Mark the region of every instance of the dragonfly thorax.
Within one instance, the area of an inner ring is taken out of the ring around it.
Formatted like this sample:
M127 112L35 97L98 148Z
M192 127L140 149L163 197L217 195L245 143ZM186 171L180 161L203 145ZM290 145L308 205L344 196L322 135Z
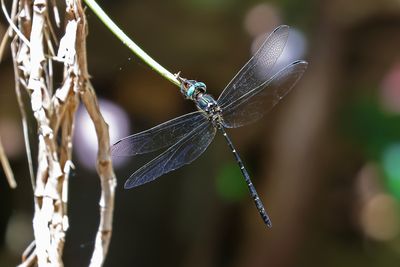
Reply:
M194 100L194 101L199 109L204 111L208 113L212 112L216 112L218 105L214 98L211 95L207 94L199 93Z
M202 110L207 113L208 116L210 120L214 123L220 124L222 122L222 118L221 109L218 104L217 102L211 95L207 94L199 93L194 101L199 110Z

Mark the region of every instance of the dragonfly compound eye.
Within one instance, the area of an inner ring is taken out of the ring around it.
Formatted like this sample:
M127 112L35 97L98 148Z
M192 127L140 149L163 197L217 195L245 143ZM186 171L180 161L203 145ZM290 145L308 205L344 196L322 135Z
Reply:
M198 93L202 91L198 89L204 85L205 86L202 82L199 86L197 81L193 80L182 79L181 87L180 88L181 92L185 97L186 98L191 99L193 100Z
M206 91L206 86L203 82L199 82L192 80L186 80L181 86L181 91L185 96L186 97L193 100L197 97L196 96L200 94L200 93L204 94Z
M188 98L192 98L196 90L196 86L195 85L191 85L187 90L186 94Z

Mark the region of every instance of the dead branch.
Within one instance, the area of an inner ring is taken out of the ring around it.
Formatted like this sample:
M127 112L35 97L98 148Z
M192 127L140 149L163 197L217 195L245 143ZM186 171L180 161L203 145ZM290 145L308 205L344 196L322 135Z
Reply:
M87 28L85 15L80 0L66 0L65 19L66 23L64 35L58 43L49 18L47 0L19 0L18 5L14 2L15 7L9 20L10 28L14 30L11 46L13 57L17 97L22 116L25 141L33 187L35 208L33 222L35 241L35 248L27 257L23 257L23 261L20 266L63 266L62 257L66 232L69 226L67 211L68 199L68 180L70 172L73 167L72 158L72 143L75 114L81 98L95 126L99 148L97 164L97 170L100 177L102 192L100 202L100 221L90 266L102 266L108 251L112 230L112 221L116 180L111 163L108 127L100 112L95 93L89 82L89 75L87 70L86 47ZM34 179L30 155L26 114L21 95L21 88L25 89L30 98L30 105L37 123L38 131L38 169ZM53 57L62 62L64 66L63 84L53 92ZM55 1L51 1L57 26L60 21ZM59 46L55 57L55 46ZM6 11L2 0L2 6L5 13ZM58 142L56 137L60 137Z
M17 184L14 178L14 175L12 171L7 157L4 151L2 143L0 138L0 161L4 170L4 172L10 187L12 188L16 188L17 186Z
M77 48L78 62L80 69L79 83L81 86L80 95L83 103L88 113L94 124L98 141L97 171L101 181L102 192L99 204L100 208L100 223L96 236L95 245L90 264L91 267L102 266L107 254L112 232L112 224L116 182L116 178L113 171L110 153L110 141L108 127L100 111L95 93L93 88L88 81L89 75L87 69L86 44L87 26L85 17L80 0L79 0L76 9L79 21L77 39Z

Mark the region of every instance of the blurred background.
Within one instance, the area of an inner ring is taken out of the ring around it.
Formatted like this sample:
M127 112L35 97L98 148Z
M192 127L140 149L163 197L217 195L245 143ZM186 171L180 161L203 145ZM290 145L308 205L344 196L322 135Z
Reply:
M281 66L296 59L304 59L310 62L307 72L293 91L263 119L249 126L228 131L241 156L272 219L273 229L267 229L254 206L231 152L219 133L203 156L188 166L164 176L155 182L130 190L123 190L123 184L132 172L156 155L114 160L118 179L113 236L105 266L265 267L320 266L399 266L400 256L400 0L305 0L301 1L287 0L256 1L250 0L187 0L107 1L98 2L120 27L161 64L172 72L182 71L182 77L204 81L208 86L208 91L216 97L271 31L281 23L292 26L289 42L279 62ZM112 142L129 134L141 131L195 109L192 102L184 100L178 89L162 78L143 63L112 35L92 12L87 8L89 27L88 46L89 68L105 118L110 125ZM32 194L23 142L20 116L14 91L12 62L9 51L0 66L0 134L19 185L16 190L10 190L0 169L0 266L12 266L19 263L21 253L33 238L31 223L33 212ZM65 266L88 266L98 222L99 181L94 169L96 145L93 128L83 108L77 112L74 161L76 167L70 180L69 225L64 256ZM31 117L30 122L31 142L36 152L36 125ZM4 35L7 24L1 15L0 36Z

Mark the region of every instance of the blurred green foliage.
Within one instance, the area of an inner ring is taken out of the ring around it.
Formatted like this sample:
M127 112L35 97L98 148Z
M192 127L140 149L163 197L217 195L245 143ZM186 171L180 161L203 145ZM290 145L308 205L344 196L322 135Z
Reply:
M387 187L392 194L400 201L400 142L391 144L389 147L388 146L385 150L382 157L382 166L384 171L385 179Z
M364 97L357 100L347 109L343 117L345 132L353 139L352 141L360 147L365 152L365 156L369 159L379 163L384 177L387 188L399 201L400 199L400 115L395 113L384 111L379 102L377 97L369 98Z
M369 158L377 161L381 160L382 155L385 149L390 145L399 141L400 139L400 115L384 111L377 101L377 98L363 98L361 97L345 110L342 117L346 134L352 138L356 144L360 145Z
M223 165L220 169L217 175L216 180L216 185L217 191L220 196L226 200L233 201L237 201L248 195L247 194L247 187L245 182L242 176L237 164L235 162L231 162Z

